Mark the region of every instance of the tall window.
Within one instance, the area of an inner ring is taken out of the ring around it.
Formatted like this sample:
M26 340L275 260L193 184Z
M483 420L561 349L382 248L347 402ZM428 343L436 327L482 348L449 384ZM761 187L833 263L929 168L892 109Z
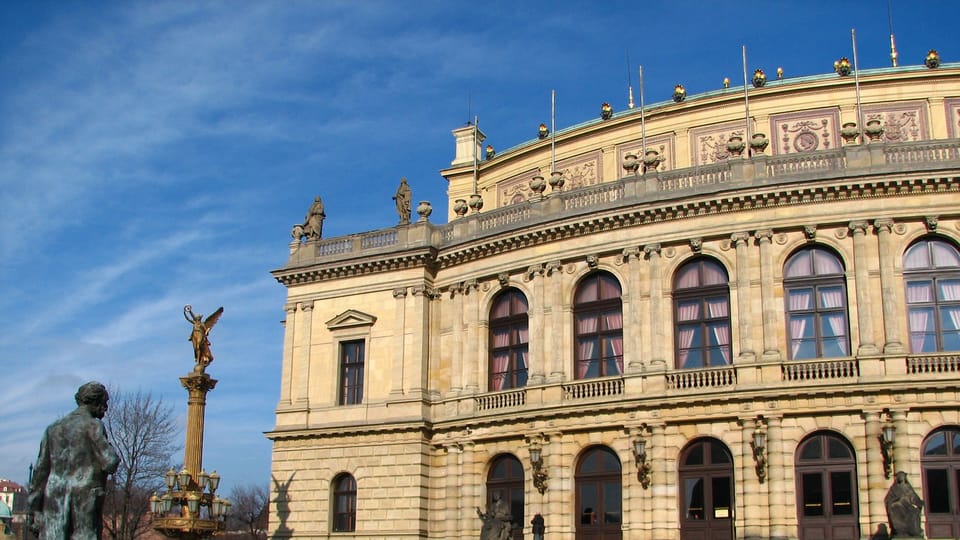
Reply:
M960 538L960 428L949 427L939 429L930 434L922 444L921 459L923 486L923 497L926 515L926 535L931 538Z
M904 254L903 263L909 324L911 351L917 353L960 350L960 251L953 245L941 239L929 238L915 243Z
M620 460L612 450L606 447L595 447L586 451L578 462L575 474L576 496L576 539L620 540L622 517L622 472Z
M858 512L856 463L854 451L847 441L835 434L828 432L819 432L810 436L798 445L796 453L796 473L799 526L800 538L821 538L825 540L854 540L860 538Z
M696 368L727 365L731 363L730 325L728 275L724 268L714 260L703 258L686 263L679 268L674 277L674 295L676 326L676 363L678 368Z
M490 344L489 389L493 391L524 387L527 381L527 364L529 335L528 328L528 304L523 294L518 289L508 289L499 295L492 307L490 317Z
M596 272L584 278L577 287L574 300L575 332L576 348L575 352L576 370L576 378L581 379L617 375L623 373L623 322L620 284L614 276L606 272Z
M810 247L802 250L792 255L785 264L784 277L788 333L790 341L790 357L795 360L849 356L850 352L844 268L839 258L831 252L819 247Z
M333 532L353 532L356 528L356 510L357 494L356 481L352 475L344 473L339 475L334 479L333 486Z
M509 506L512 519L511 539L523 540L522 532L526 522L524 518L524 476L522 463L514 456L510 455L501 455L494 460L488 474L486 486L487 492L487 508L492 501L495 494L499 493L502 500Z
M342 341L340 347L340 405L362 404L364 375L364 348L365 344L364 340Z

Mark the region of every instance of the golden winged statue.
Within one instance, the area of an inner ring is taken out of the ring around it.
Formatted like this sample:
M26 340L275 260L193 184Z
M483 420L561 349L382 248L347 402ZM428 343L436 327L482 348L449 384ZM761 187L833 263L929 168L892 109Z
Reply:
M187 321L194 325L188 340L192 342L194 349L196 366L195 370L202 372L206 366L210 364L213 360L213 356L210 348L211 343L208 338L210 331L219 319L223 312L222 306L204 320L202 314L194 314L191 305L184 306L184 315Z

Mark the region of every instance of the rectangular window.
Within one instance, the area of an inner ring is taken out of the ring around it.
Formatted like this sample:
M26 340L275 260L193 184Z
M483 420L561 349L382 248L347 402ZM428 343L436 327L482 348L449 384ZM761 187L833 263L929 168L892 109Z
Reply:
M364 375L364 348L365 344L363 340L341 342L340 347L340 405L362 404Z

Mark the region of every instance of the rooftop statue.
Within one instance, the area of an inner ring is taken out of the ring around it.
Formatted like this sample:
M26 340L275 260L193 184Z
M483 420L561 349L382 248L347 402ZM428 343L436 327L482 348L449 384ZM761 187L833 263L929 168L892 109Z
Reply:
M393 200L395 201L396 207L401 225L405 225L410 223L411 213L411 201L412 195L410 187L407 183L407 178L402 177Z
M31 480L28 498L30 527L40 540L100 540L102 535L102 515L107 477L116 471L120 459L109 442L101 420L106 412L109 398L106 388L98 382L89 382L80 387L75 396L77 409L49 426L43 436L37 461Z
M184 317L194 326L188 339L193 343L196 365L195 370L202 372L206 366L210 364L213 360L213 356L210 348L209 333L224 311L222 306L211 315L204 320L202 314L193 314L191 305L184 306Z
M325 218L324 207L323 203L320 197L316 196L312 205L308 210L303 227L303 234L310 240L319 240L322 236L322 232L323 222Z

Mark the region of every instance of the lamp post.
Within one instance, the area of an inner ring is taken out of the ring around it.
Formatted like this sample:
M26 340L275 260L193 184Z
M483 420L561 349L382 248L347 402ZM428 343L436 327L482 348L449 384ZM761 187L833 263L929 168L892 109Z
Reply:
M231 505L229 500L223 499L216 494L221 478L215 471L209 475L202 466L203 437L206 395L218 382L205 372L206 362L198 361L193 371L179 380L188 393L187 425L183 469L178 472L172 468L163 476L167 491L162 494L154 494L150 500L150 509L153 515L152 528L169 537L190 540L207 538L225 529L225 519Z

